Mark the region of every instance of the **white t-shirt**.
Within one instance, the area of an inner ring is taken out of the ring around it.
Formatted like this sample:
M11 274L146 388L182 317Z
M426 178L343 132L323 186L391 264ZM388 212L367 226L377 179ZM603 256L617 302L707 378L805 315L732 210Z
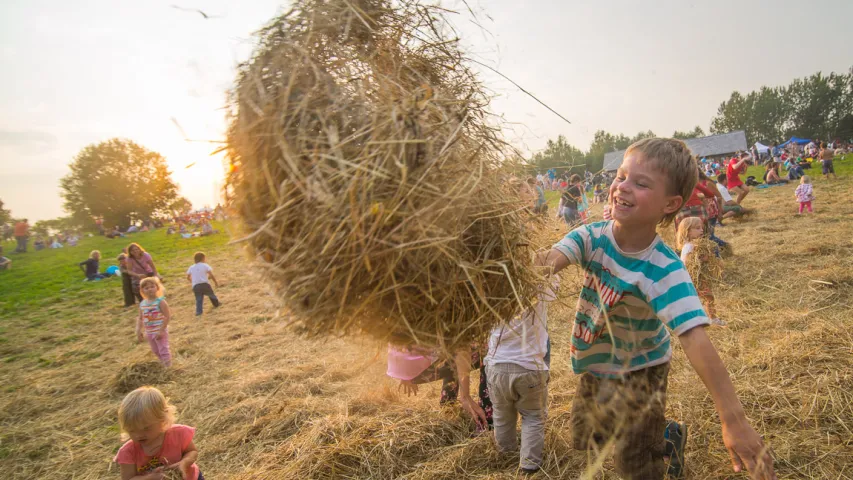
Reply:
M212 272L212 268L208 264L202 262L193 264L187 271L187 274L191 275L192 286L203 283L209 283L208 278L208 274Z
M518 365L529 370L540 371L546 371L550 369L544 360L547 350L548 335L547 330L547 307L550 302L556 299L556 292L559 282L559 278L555 277L554 283L544 292L540 293L537 303L507 323L496 327L492 330L489 341L489 349L485 361L488 366L503 363L510 363Z
M720 183L716 183L717 187L718 190L723 198L724 202L728 202L733 200L733 199L728 190L727 186L724 185Z
M682 248L680 256L682 263L687 263L687 259L689 255L694 249L695 248L692 242L687 242Z

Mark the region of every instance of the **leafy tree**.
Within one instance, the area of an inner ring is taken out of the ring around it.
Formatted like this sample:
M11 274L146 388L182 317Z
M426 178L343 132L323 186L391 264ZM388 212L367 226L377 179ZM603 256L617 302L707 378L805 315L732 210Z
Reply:
M722 133L735 130L745 130L749 143L760 141L768 143L794 136L825 139L848 136L846 120L853 110L853 68L846 74L831 74L826 76L819 72L809 77L794 80L788 86L771 88L766 86L745 95L734 91L729 99L721 104L711 124L711 133Z
M180 196L170 203L167 208L170 213L177 214L181 214L186 213L192 210L192 204L189 200L184 197Z
M178 197L176 184L172 181L164 157L129 140L112 139L101 143L89 145L81 150L70 165L71 173L60 180L61 194L65 201L64 207L80 224L89 225L94 217L102 216L107 225L128 225L132 222L149 217L164 210Z
M673 133L672 138L681 139L683 140L690 139L700 138L706 136L702 128L698 125L691 131L682 132L677 130Z
M36 222L31 229L34 233L45 236L49 235L54 232L58 232L77 229L80 225L74 218L73 216L67 216L65 217L61 217L49 220L41 220Z
M3 208L5 206L1 198L0 201L0 226L12 221L11 211Z

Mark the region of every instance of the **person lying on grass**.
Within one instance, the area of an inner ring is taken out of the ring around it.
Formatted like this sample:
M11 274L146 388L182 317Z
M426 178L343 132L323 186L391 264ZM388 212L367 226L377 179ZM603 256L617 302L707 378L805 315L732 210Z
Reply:
M657 236L656 227L670 224L697 183L697 164L688 147L680 140L652 138L631 144L610 188L611 220L576 228L546 252L539 254L536 262L554 274L572 264L580 265L586 273L575 316L571 352L572 369L581 376L572 407L573 443L579 449L602 447L612 439L615 443L615 469L624 478L663 478L667 470L665 455L670 457L670 476L681 476L683 463L684 426L672 423L666 427L665 402L668 370L672 352L669 329L678 337L689 361L710 392L722 423L722 436L736 473L746 468L754 479L776 479L768 448L748 420L730 378L704 327L710 323L689 275L679 257ZM665 442L665 433L670 434L670 442Z

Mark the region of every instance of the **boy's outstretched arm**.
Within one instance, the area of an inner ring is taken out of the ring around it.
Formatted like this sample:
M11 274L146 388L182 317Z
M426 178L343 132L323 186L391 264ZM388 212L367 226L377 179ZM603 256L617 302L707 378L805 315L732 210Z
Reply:
M712 396L722 424L722 434L724 443L730 455L735 472L740 472L745 465L752 479L761 479L776 480L773 465L773 460L769 453L769 448L765 446L761 438L749 423L724 364L703 327L695 327L680 335L679 339L690 362Z
M471 352L470 348L460 348L455 355L455 365L457 370L458 388L458 397L463 410L469 414L481 428L487 428L487 420L486 415L482 408L472 399L470 391Z
M549 249L551 250L539 252L536 257L535 261L535 265L539 267L551 267L552 271L548 273L556 273L571 264L568 258L558 250L554 249Z

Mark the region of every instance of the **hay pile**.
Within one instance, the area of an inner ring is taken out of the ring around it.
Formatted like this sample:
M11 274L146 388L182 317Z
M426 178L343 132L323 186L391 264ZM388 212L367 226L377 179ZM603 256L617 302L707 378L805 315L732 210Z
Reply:
M392 332L414 342L454 346L484 334L496 322L507 319L530 301L536 281L524 228L524 203L510 181L514 165L496 127L488 123L488 99L473 72L468 68L441 10L406 0L392 3L384 0L300 0L291 11L272 21L258 36L258 45L251 61L242 66L231 96L232 110L227 146L232 165L229 181L233 202L248 231L247 242L286 304L314 334L361 331L386 339Z
M112 380L112 389L117 393L122 394L126 394L142 386L160 384L168 380L169 376L169 372L158 362L143 362L139 363L133 363L122 367Z
M696 285L711 285L720 281L722 277L723 268L722 261L716 254L718 245L709 239L703 237L697 240L692 240L694 247L692 254L688 256L685 266L691 278Z

